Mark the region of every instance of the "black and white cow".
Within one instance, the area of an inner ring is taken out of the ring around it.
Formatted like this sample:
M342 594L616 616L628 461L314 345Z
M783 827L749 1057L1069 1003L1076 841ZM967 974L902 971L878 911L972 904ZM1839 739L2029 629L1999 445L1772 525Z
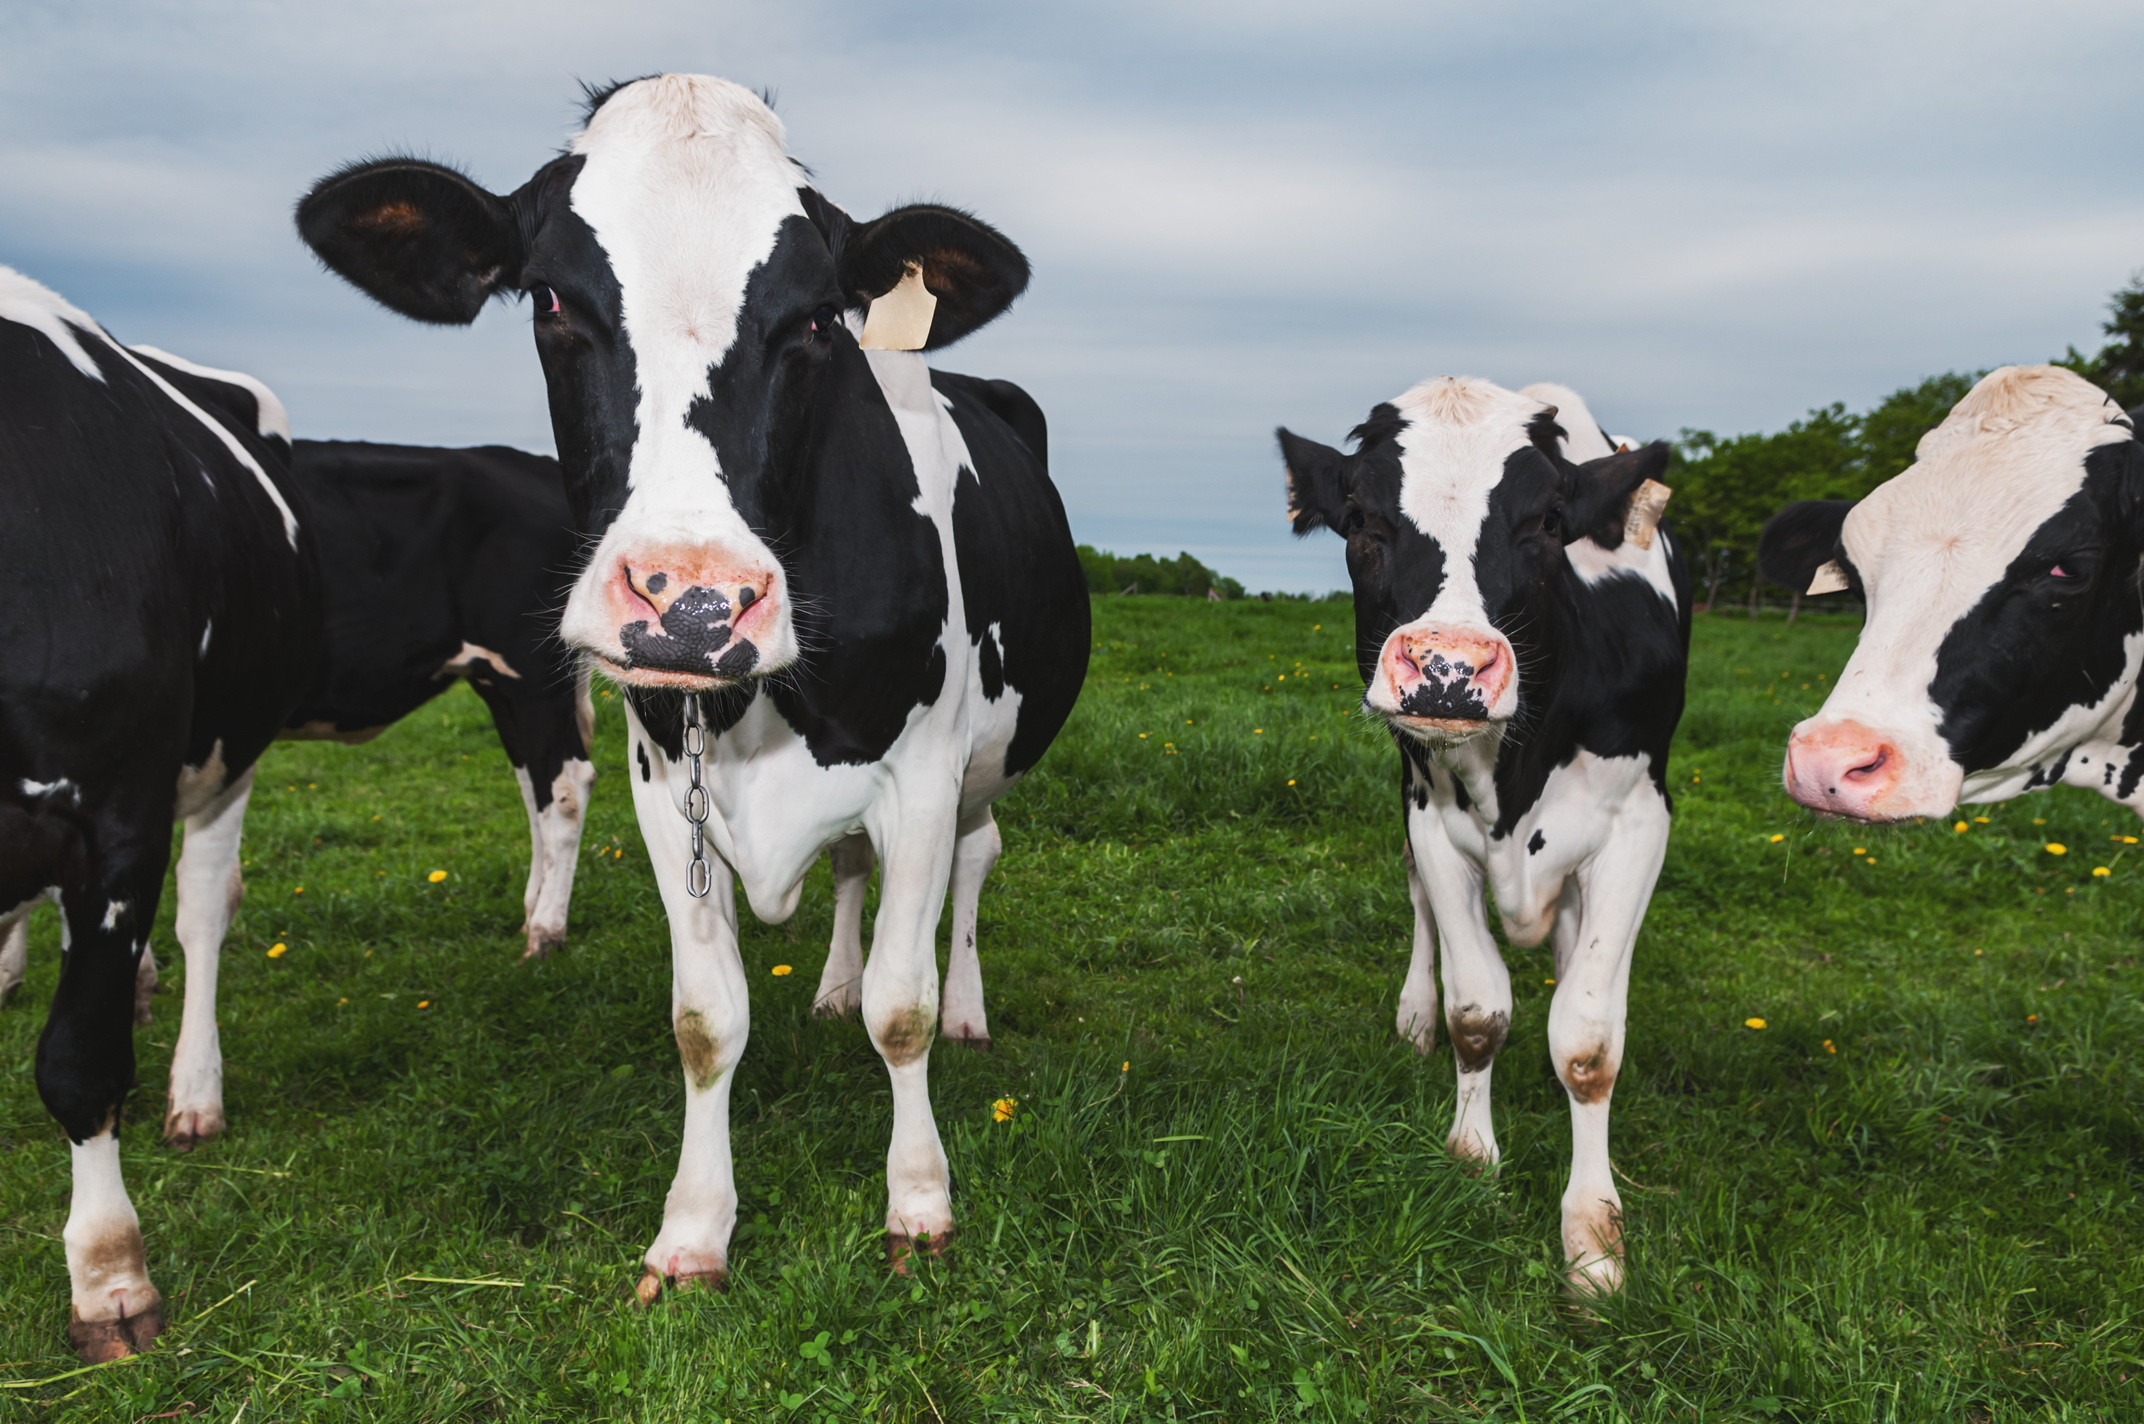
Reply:
M2144 715L2135 693L2144 651L2144 604L2137 585L2144 552L2144 453L2127 415L2101 390L2063 367L2004 367L1985 376L1919 444L1915 463L1860 501L1807 501L1788 506L1766 526L1759 550L1766 578L1809 592L1851 589L1866 601L1867 617L1855 649L1820 711L1794 728L1782 777L1794 800L1820 812L1872 823L1943 815L1959 804L2001 800L2059 782L2088 788L2144 813Z
M936 300L927 347L943 347L1000 314L1026 286L1027 262L1006 238L963 212L918 204L858 223L821 195L785 150L781 123L754 94L720 79L668 74L602 91L566 150L511 196L495 196L456 171L410 158L363 162L324 178L298 206L300 232L329 266L388 307L424 321L468 323L491 296L527 292L576 528L593 545L566 605L561 632L627 690L632 790L672 927L673 1023L688 1090L681 1161L638 1291L725 1279L737 1204L728 1137L728 1094L749 1026L731 875L762 918L779 922L795 909L806 869L832 844L863 833L883 867L881 900L859 1004L894 1085L886 1223L891 1258L944 1242L952 1224L948 1169L928 1100L927 1059L941 1011L934 939L949 880L969 906L998 843L989 808L1040 756L1070 713L1089 652L1089 605L1066 519L1044 465L1042 413L1016 386L932 371L915 350L862 349L866 307L916 277ZM687 810L704 811L710 863L695 862ZM703 720L687 735L688 694Z
M1683 707L1689 623L1685 564L1665 530L1655 530L1668 447L1616 452L1577 397L1557 386L1512 392L1473 378L1437 378L1373 409L1351 455L1279 430L1295 532L1329 528L1346 538L1365 710L1385 720L1400 751L1409 884L1416 911L1414 954L1399 1001L1398 1031L1425 1054L1433 1047L1438 1000L1432 960L1442 939L1445 1016L1457 1059L1458 1093L1449 1151L1490 1166L1499 1160L1490 1107L1490 1070L1509 1028L1513 991L1485 917L1484 885L1493 890L1508 939L1525 947L1552 937L1556 970L1548 1033L1555 1069L1570 1098L1575 1154L1561 1215L1568 1279L1580 1291L1614 1290L1622 1282L1621 1211L1608 1154L1608 1106L1624 1051L1627 990L1634 943L1666 850L1671 811L1665 780L1669 743Z
M563 941L593 768L588 754L593 719L581 658L558 641L550 616L567 595L577 554L556 461L500 446L461 450L296 440L289 476L308 512L323 587L324 639L315 674L279 736L364 743L465 676L487 705L521 787L531 826L531 867L524 898L526 955L539 956ZM223 1130L222 1059L215 1013L220 935L187 943L184 1009L172 1063L163 1136L170 1145L185 1149ZM19 923L0 951L0 986L19 976L25 928ZM181 878L178 912L189 912L189 885ZM234 867L228 893L234 906L242 888ZM153 960L144 952L145 977L153 984Z
M63 1236L71 1281L70 1341L86 1360L114 1359L147 1346L162 1329L162 1304L148 1271L139 1221L122 1181L116 1133L136 1072L132 1035L138 975L169 863L173 818L185 822L176 935L188 950L219 943L235 904L238 840L256 759L281 728L311 678L322 622L311 536L287 473L289 432L280 403L257 381L115 342L94 320L38 283L0 267L0 830L0 929L9 930L42 897L57 895L69 947L35 1057L37 1090L73 1145L73 1196Z

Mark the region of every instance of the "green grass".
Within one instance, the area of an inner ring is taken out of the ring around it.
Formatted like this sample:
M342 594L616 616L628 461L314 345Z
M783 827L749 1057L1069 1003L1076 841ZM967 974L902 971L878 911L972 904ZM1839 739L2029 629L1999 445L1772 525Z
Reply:
M1622 1299L1574 1312L1558 1282L1557 1207L1568 1164L1567 1110L1545 1056L1547 949L1511 952L1518 1008L1497 1084L1502 1173L1479 1178L1443 1155L1455 1076L1448 1053L1417 1059L1391 1028L1410 933L1390 746L1355 716L1346 605L1102 599L1088 693L1044 767L999 809L1007 850L982 905L994 1054L939 1047L932 1087L955 1179L956 1253L904 1280L879 1264L889 1091L861 1027L808 1016L832 911L823 863L790 924L744 930L755 1022L733 1102L742 1212L730 1293L628 1303L674 1166L683 1090L669 1030L667 934L630 811L617 703L600 699L600 774L567 950L543 965L519 962L525 818L480 704L458 690L364 749L294 743L267 757L247 834L249 897L226 947L223 1010L230 1134L186 1156L155 1142L178 996L139 1035L142 1087L123 1153L171 1326L153 1356L27 1388L76 1368L64 1343L66 1147L34 1096L30 1058L56 975L56 921L39 917L30 980L0 1021L0 1419L279 1419L1647 1419L1923 1420L2144 1418L2138 943L2144 896L2134 820L2090 794L2062 790L1987 809L1988 823L1872 831L1815 824L1778 790L1779 748L1851 648L1849 625L1701 618L1675 781L1676 835L1639 949L1613 1132L1629 1220L1631 1283ZM168 896L157 946L176 982ZM990 1102L1011 1093L1022 1113L995 1125Z

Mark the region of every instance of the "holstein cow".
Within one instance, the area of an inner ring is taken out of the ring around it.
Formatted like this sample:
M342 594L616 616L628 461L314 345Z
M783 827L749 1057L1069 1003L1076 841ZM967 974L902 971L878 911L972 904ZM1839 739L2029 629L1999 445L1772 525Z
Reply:
M322 581L325 637L315 679L288 717L281 738L366 742L464 677L486 702L520 784L531 827L531 867L524 898L527 956L541 955L563 941L586 804L594 775L588 752L593 719L580 657L558 640L550 616L567 594L577 554L556 461L499 446L462 450L298 440L290 474L309 511ZM215 1013L218 946L188 945L183 1018L173 1057L164 1136L182 1150L223 1130L222 1063ZM24 928L19 924L6 949L19 957ZM181 880L179 913L186 914L190 889Z
M2135 697L2144 633L2138 578L2144 551L2144 452L2125 413L2097 387L2059 366L2002 367L1983 378L1918 445L1916 463L1860 501L1806 501L1788 506L1766 526L1759 549L1766 578L1814 593L1851 589L1866 601L1867 618L1857 646L1820 711L1794 728L1782 773L1790 796L1811 809L1868 823L1948 814L1957 804L1999 800L2060 782L2090 789L2144 812L2144 713Z
M1622 1283L1621 1211L1608 1151L1609 1102L1623 1054L1631 952L1666 849L1671 811L1665 780L1669 743L1683 706L1689 627L1688 581L1682 558L1658 522L1668 447L1616 452L1577 397L1557 386L1512 392L1473 378L1437 378L1374 407L1351 455L1280 430L1294 532L1330 528L1346 539L1365 709L1386 720L1399 751L1408 876L1416 913L1414 954L1399 1001L1398 1031L1426 1054L1434 1045L1438 999L1431 962L1442 940L1445 1014L1457 1061L1459 1092L1448 1150L1491 1167L1499 1160L1490 1107L1490 1070L1508 1032L1513 994L1485 916L1484 883L1493 889L1508 939L1525 947L1553 938L1556 987L1549 1018L1550 1052L1571 1104L1575 1156L1561 1211L1568 1280L1580 1291L1614 1290Z
M85 1360L111 1360L147 1346L162 1329L161 1299L148 1274L139 1222L122 1180L117 1139L123 1102L136 1080L132 1032L138 976L168 866L173 818L185 821L177 936L190 955L219 943L236 902L238 839L256 758L276 735L311 678L322 625L311 532L288 477L289 432L280 403L258 381L118 344L89 316L30 279L0 267L0 658L0 927L9 931L39 898L57 894L69 946L34 1061L38 1093L73 1145L73 1195L63 1235L71 1282L70 1340Z
M298 206L299 229L327 265L385 305L422 321L467 323L491 296L527 292L576 527L593 546L563 611L562 634L627 690L632 790L673 932L673 1024L688 1091L681 1163L638 1289L725 1281L737 1203L728 1138L728 1094L749 1026L731 875L764 920L792 914L808 867L830 845L862 833L883 865L881 899L859 1001L893 1082L886 1225L890 1258L943 1243L952 1226L948 1170L927 1094L927 1059L941 1008L934 939L950 877L966 920L998 842L988 809L1040 756L1071 710L1089 649L1089 601L1066 520L1042 461L1042 413L1016 386L932 371L912 348L945 346L995 317L1024 289L1029 268L1010 241L966 213L920 204L857 223L819 193L784 150L782 124L755 95L722 79L669 74L599 92L567 150L509 197L491 194L454 170L405 157L360 163L324 178Z

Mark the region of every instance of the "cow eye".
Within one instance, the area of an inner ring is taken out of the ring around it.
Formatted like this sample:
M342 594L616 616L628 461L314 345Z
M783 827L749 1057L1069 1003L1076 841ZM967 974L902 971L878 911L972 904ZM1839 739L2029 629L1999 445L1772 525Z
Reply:
M555 291L547 285L538 284L527 290L534 307L535 315L540 317L556 315L562 311L562 305Z
M1556 535L1560 532L1562 511L1556 507L1552 507L1543 514L1540 528L1543 533L1550 535Z
M1366 518L1360 509L1350 507L1345 515L1341 532L1344 538L1352 538L1366 527Z
M818 307L812 314L809 321L810 330L815 334L823 336L831 331L840 322L840 312L833 306L829 304Z
M2059 563L2050 568L2050 576L2059 579L2069 579L2075 577Z

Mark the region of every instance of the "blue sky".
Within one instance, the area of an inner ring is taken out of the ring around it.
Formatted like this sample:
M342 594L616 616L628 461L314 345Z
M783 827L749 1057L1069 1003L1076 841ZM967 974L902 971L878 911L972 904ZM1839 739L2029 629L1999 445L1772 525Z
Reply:
M1053 469L1080 538L1125 552L1189 550L1253 587L1324 589L1346 582L1336 540L1296 543L1284 533L1275 423L1335 442L1375 403L1434 373L1572 384L1618 433L1769 429L1832 399L1860 406L1924 375L2092 349L2108 293L2144 263L2144 194L2133 155L2144 126L2144 6L2063 0L1997 4L1080 4L586 3L13 3L0 23L0 259L54 286L121 336L262 376L285 398L299 434L551 448L525 305L494 306L469 331L426 329L383 313L320 271L291 234L289 206L312 179L349 157L400 149L458 161L498 192L513 189L563 141L576 113L577 80L694 69L773 89L791 141L831 197L861 217L922 196L969 206L1021 242L1037 269L1031 293L1000 323L939 357L941 365L1021 381L1050 414Z

